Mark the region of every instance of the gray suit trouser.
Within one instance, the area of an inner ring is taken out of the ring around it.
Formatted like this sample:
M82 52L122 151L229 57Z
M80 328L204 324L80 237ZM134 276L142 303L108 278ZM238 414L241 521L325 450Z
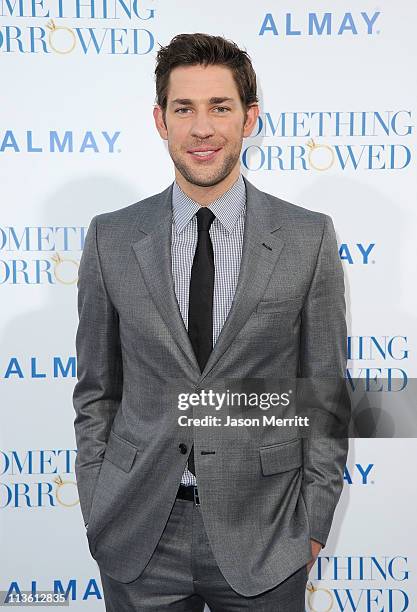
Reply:
M200 509L194 502L177 498L159 542L150 560L139 577L130 583L122 583L117 581L100 571L104 597L107 612L203 612L206 603L212 612L240 612L246 610L261 612L305 612L305 589L307 581L307 570L305 565L275 587L256 596L245 597L234 591L224 578L215 560L206 533Z

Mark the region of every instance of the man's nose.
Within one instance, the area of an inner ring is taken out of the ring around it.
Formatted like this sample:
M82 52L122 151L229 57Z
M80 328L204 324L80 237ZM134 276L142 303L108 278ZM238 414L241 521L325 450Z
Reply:
M212 136L214 133L214 127L211 118L207 114L203 113L196 113L192 124L191 133L192 136L198 138L206 138Z

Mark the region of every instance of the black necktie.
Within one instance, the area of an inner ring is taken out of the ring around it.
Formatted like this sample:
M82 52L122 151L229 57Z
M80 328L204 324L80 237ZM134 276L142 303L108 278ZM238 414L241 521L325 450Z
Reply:
M204 206L196 213L198 228L198 240L192 266L190 282L188 317L188 332L201 372L203 370L213 347L212 341L213 331L213 302L214 280L214 259L213 248L209 232L210 227L215 217L212 211ZM195 476L194 447L192 447L188 462L188 468Z

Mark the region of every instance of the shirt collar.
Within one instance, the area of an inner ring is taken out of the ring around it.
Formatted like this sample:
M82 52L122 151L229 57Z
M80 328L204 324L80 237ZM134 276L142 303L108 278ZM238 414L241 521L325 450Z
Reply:
M238 178L231 188L208 206L228 232L232 232L241 213L245 211L246 203L246 190L242 174L240 173ZM174 181L172 195L172 203L173 219L177 233L182 232L194 215L200 209L200 205L184 193L176 181Z

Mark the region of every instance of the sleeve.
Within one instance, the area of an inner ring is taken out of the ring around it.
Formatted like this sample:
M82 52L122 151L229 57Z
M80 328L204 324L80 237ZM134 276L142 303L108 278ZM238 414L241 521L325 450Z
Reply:
M345 378L347 358L347 337L344 277L343 268L339 256L335 232L332 220L328 215L324 215L325 219L320 247L314 273L301 315L301 332L299 377L309 379L309 389L315 389L314 398L310 392L305 403L306 413L311 409L313 416L312 426L313 430L308 437L303 439L303 454L304 464L301 490L306 506L310 524L310 536L325 546L335 511L343 486L344 468L346 464L348 449L348 439L347 434L350 417L350 400L346 389ZM314 430L314 415L320 415L327 428L318 432ZM328 425L332 421L337 422L338 432L343 431L344 435L332 435Z
M73 393L73 405L76 414L74 424L77 449L75 469L81 509L85 523L88 523L95 487L100 470L110 430L122 398L123 374L118 314L110 299L105 285L100 262L97 237L99 216L94 216L89 226L80 262L77 286L78 290L78 313L79 321L76 335L77 381Z

